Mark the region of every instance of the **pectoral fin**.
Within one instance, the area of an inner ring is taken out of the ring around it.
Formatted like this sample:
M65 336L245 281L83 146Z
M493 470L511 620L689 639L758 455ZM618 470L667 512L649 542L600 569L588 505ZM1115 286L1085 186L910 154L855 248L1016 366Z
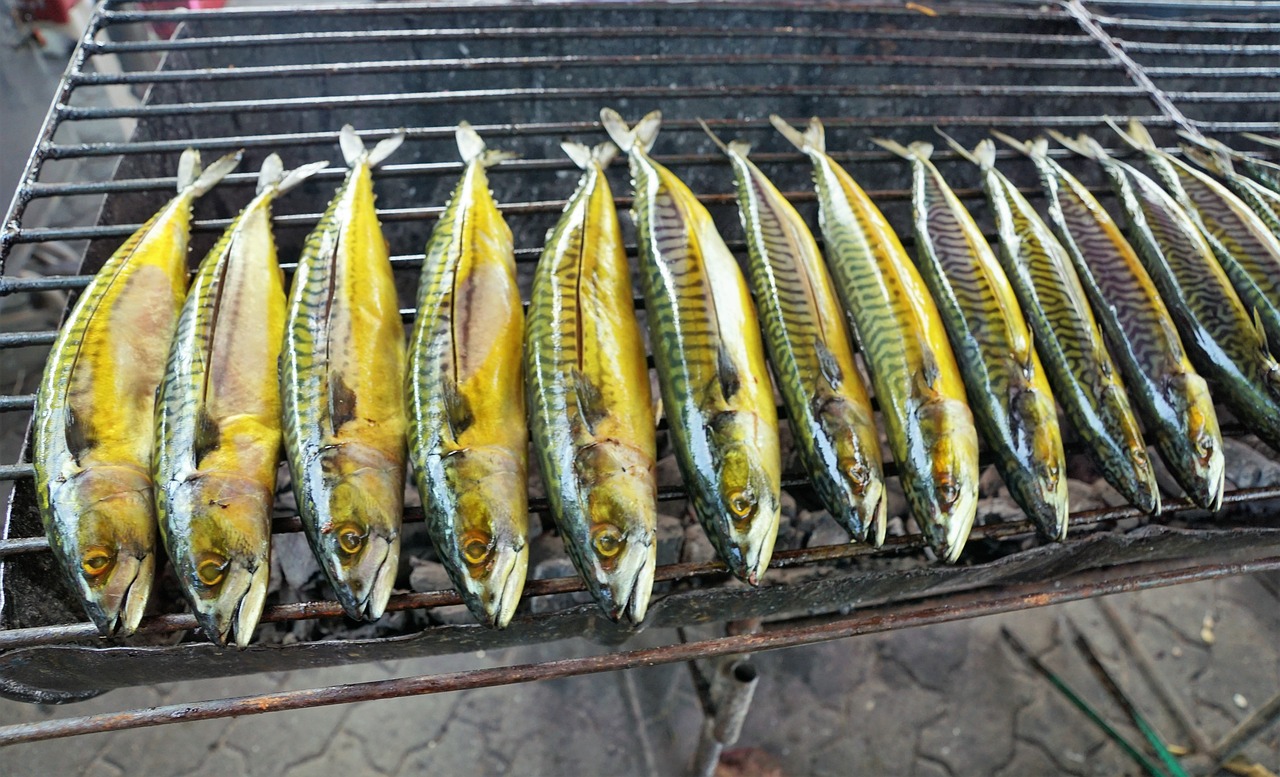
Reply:
M741 387L741 380L736 366L725 348L721 346L717 351L717 376L722 396L727 401L731 400Z
M815 339L815 348L818 358L819 367L828 384L834 389L838 389L843 381L843 372L834 355L821 339Z
M194 443L193 458L197 465L210 453L220 447L220 431L219 424L209 413L206 408L201 407L198 412Z
M341 372L335 372L330 375L328 383L329 391L329 415L332 433L336 434L345 424L355 418L357 398L355 394L346 383Z
M590 433L594 435L597 424L607 416L607 412L602 394L597 386L582 372L574 370L575 395L579 413Z
M458 392L456 385L447 382L444 387L443 396L446 412L446 419L451 431L454 441L458 440L461 436L474 422L474 418L466 398Z
M64 435L67 448L72 457L78 462L94 445L93 437L89 428L84 421L80 418L72 407L68 406L65 417Z

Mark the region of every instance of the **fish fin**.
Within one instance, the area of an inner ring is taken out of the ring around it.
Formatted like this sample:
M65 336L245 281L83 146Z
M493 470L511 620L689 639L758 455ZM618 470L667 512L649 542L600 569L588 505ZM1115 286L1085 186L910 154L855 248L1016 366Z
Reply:
M467 121L462 121L457 126L455 134L456 140L463 162L468 163L475 161L485 167L489 167L505 160L518 158L518 154L514 152L487 148L482 138Z
M1253 321L1253 325L1259 337L1263 348L1267 353L1271 353L1266 331L1258 309L1254 307L1251 309Z
M193 148L188 148L181 154L177 174L177 189L180 193L193 184L198 177L202 169L200 152Z
M81 459L94 445L94 440L91 428L82 420L72 407L68 406L65 414L64 433L65 443L68 451L78 464Z
M921 141L915 141L906 146L889 139L877 138L872 138L872 142L884 149L905 159L926 161L931 158L933 151L932 144Z
M733 398L741 387L741 380L736 366L723 345L717 349L717 377L722 396L727 401Z
M710 127L703 119L700 118L696 119L704 131L721 151L727 155L738 154L745 157L749 154L751 147L749 142L742 140L735 140L725 143Z
M771 114L769 118L772 125L789 141L801 151L807 151L812 150L825 153L825 131L822 123L816 116L811 118L803 132L796 130L781 117L776 114Z
M182 190L192 192L193 196L199 197L206 193L236 168L239 164L243 155L243 148L219 158L198 174L197 178Z
M578 168L587 169L593 162L592 150L584 144L568 140L561 141L561 147Z
M378 142L368 153L368 164L372 167L377 167L398 149L406 139L406 132L404 128L400 128L392 135Z
M1274 147L1280 147L1280 139L1271 138L1253 133L1245 132L1240 135L1247 139L1257 143Z
M1001 141L1015 150L1030 157L1032 153L1032 143L1029 141L1021 141L1005 133L992 129L991 134Z
M456 440L474 423L474 417L467 401L458 391L456 385L451 382L445 381L443 396L446 412L446 419L452 433L452 437Z
M621 115L611 108L603 108L600 113L601 121L605 129L613 140L623 152L629 153L637 147L646 154L654 144L660 128L662 117L661 111L656 110L647 114L633 127L629 127Z
M329 377L328 384L329 406L329 419L332 432L336 434L342 426L355 418L357 399L356 395L346 383L342 373L334 372Z
M598 144L592 148L592 159L603 168L608 166L616 157L619 152L618 146L610 141L605 141Z
M957 141L938 127L934 127L935 131L947 142L951 149L965 159L979 166L981 170L986 171L994 168L996 155L995 144L989 139L985 139L979 142L972 151L967 150Z
M1205 147L1196 147L1185 144L1179 144L1185 157L1206 170L1221 176L1227 176L1235 173L1234 167L1230 158L1224 154L1210 150Z
M843 372L834 355L821 339L815 339L815 349L818 359L819 368L830 386L834 389L838 389L843 381Z
M283 164L279 154L271 153L264 161L260 169L256 189L256 193L260 194L281 181L284 174Z
M197 466L206 456L220 446L220 426L203 405L198 410L193 451L193 459Z
M589 433L594 435L596 426L608 415L602 394L598 387L585 374L575 369L573 373L575 385L575 396L580 416L587 425Z
M661 421L665 410L661 396L656 394L654 398L653 407L652 407L655 425Z
M277 186L278 193L284 193L294 188L305 180L323 169L328 165L328 161L317 161L297 168L284 174L282 179Z
M1106 122L1121 138L1125 143L1136 150L1145 152L1158 150L1154 140L1147 129L1137 120L1133 119L1129 122L1127 130L1120 127L1114 120L1107 118Z
M366 152L364 143L350 124L346 124L341 129L339 135L339 141L344 160L348 167L354 167Z
M912 380L912 391L919 399L927 398L937 393L935 386L942 374L933 354L927 350L922 353L922 366L914 373Z

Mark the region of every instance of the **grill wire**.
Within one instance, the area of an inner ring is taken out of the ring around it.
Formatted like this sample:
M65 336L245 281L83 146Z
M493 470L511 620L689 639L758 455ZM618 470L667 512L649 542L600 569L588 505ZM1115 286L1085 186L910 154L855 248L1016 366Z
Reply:
M378 203L403 301L413 299L422 246L460 171L452 128L466 118L493 147L517 150L523 158L492 170L492 186L514 233L527 299L527 275L578 174L556 143L563 135L594 144L605 138L594 117L603 104L618 108L630 121L656 107L667 117L654 152L707 203L732 249L743 250L728 167L694 120L705 117L723 138L746 137L759 149L751 156L814 224L815 205L806 161L771 130L765 117L775 111L797 124L815 114L827 125L828 146L881 205L910 248L908 166L871 146L870 137L935 140L935 124L970 146L994 128L1026 137L1047 127L1089 132L1122 157L1104 119L1137 116L1172 151L1176 129L1199 131L1240 146L1237 131L1280 132L1280 3L1144 2L967 4L793 3L779 2L484 5L399 3L155 11L107 1L98 7L69 65L0 234L0 298L82 289L118 244L171 195L178 155L191 146L207 157L245 147L242 167L197 204L192 241L195 262L250 196L262 158L279 150L288 168L337 153L337 129L350 121L369 143L406 128L409 141L377 174ZM13 579L52 569L48 546L33 519L30 463L0 463L0 481L14 481L14 494L1 548L0 650L103 643L74 603L51 615L15 593ZM1042 583L1007 594L963 594L943 613L916 605L885 605L775 632L760 648L1049 603ZM1058 599L1280 567L1280 558L1088 577L1058 589ZM346 171L333 164L275 206L280 256L293 257ZM773 567L818 569L855 558L923 552L922 537L891 537L881 551L853 544L778 550ZM84 246L83 274L29 277L14 272L34 248L59 241ZM103 204L97 222L54 228L24 224L30 206L56 207L61 198L93 198ZM974 167L942 149L934 158L981 222L985 213ZM659 582L714 586L725 578L719 562L665 564L657 572ZM1139 515L1132 507L1113 507L1073 513L1071 536L1080 537ZM65 141L65 128L121 121L137 124L127 141L83 143ZM342 615L336 601L269 606L263 623ZM476 686L475 679L343 692L341 702ZM459 604L452 590L394 595L389 612ZM55 331L0 331L0 361L13 349L47 349ZM103 721L58 729L0 728L0 743L108 729ZM976 525L970 544L1031 536L1027 520ZM1000 164L1034 201L1043 201L1030 164L1002 150ZM589 671L690 658L690 646L653 655L620 654ZM194 630L194 617L174 611L144 621L142 636ZM114 160L115 174L98 181L58 175L93 157ZM524 598L584 590L577 578L530 579ZM1108 203L1111 195L1096 171L1058 150L1053 153ZM0 395L7 424L29 421L33 394ZM1280 487L1229 492L1229 507L1280 498ZM143 90L137 105L101 105L102 89ZM276 533L300 531L296 515L282 513L274 520ZM750 648L741 641L693 648L693 655ZM624 162L609 171L616 194L628 194ZM1165 498L1167 514L1193 510L1185 500ZM684 498L678 484L661 488L663 502ZM801 472L784 473L784 488L804 486ZM173 39L147 36L177 24ZM535 679L513 670L496 681ZM536 677L583 673L568 667ZM409 508L406 522L421 521L421 510ZM272 708L311 705L299 698Z

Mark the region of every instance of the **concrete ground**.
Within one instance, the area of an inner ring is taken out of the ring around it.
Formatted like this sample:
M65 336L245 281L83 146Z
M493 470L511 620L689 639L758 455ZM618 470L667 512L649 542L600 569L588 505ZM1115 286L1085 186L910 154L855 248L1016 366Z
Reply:
M1189 739L1157 702L1091 601L1058 607L877 635L754 656L761 680L738 747L753 748L750 768L726 774L845 775L1114 775L1139 773L1123 753L1013 654L998 634L1006 626L1115 722L1124 719L1069 645L1069 622L1083 630L1154 725L1171 743L1189 745ZM665 775L684 772L694 749L701 720L688 672L682 664L534 684L171 726L12 747L0 752L0 774L10 777L65 775L306 775L512 774L523 775ZM1178 691L1210 742L1221 736L1280 688L1280 613L1272 580L1255 576L1111 597L1168 684ZM120 690L77 705L53 708L0 700L0 725L143 706L523 662L602 650L585 642L466 655ZM0 46L0 99L7 118L0 126L8 152L0 162L0 203L7 203L28 146L62 67L57 50L44 56L28 46ZM44 354L30 350L4 352L3 393L27 392ZM1275 770L1280 763L1280 734L1270 729L1246 749L1247 759ZM34 322L57 314L56 304L44 310L0 308L4 331L44 328ZM0 463L14 462L24 430L0 415ZM73 246L67 257L22 255L7 271L34 272L79 258ZM655 644L671 635L642 634L629 648Z

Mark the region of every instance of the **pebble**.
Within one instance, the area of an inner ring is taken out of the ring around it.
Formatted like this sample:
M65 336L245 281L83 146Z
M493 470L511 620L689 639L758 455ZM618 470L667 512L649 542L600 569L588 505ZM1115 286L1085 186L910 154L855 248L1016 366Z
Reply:
M849 533L842 527L825 511L816 511L812 513L808 511L801 511L801 520L808 516L813 525L813 529L809 536L805 546L811 548L832 545L842 545L851 542Z
M285 585L297 590L308 586L314 576L322 572L303 531L275 535L272 540L272 557L278 560Z
M682 562L700 563L711 561L716 558L715 550L706 536L704 531L700 525L695 524L685 527L681 557Z
M1233 694L1232 700L1235 705L1242 710L1248 708L1248 702L1245 696L1239 693Z
M436 561L428 561L415 558L410 561L412 569L409 578L410 588L416 592L426 592L455 589L443 565ZM464 604L428 608L425 612L431 620L446 624L463 624L474 623L475 619Z
M662 565L677 563L680 558L681 549L683 545L685 528L681 519L675 515L659 514L657 518L656 540L657 544L657 564Z

